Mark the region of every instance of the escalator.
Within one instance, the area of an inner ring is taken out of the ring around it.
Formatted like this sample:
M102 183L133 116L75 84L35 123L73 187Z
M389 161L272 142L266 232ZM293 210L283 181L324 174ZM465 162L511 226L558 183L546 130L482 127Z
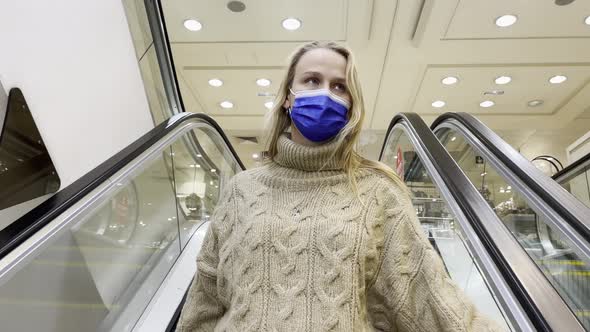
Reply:
M418 116L414 114L397 115L390 125L381 154L380 160L397 171L407 184L412 194L416 212L426 234L440 253L450 275L482 312L493 318L501 325L511 330L568 331L584 331L583 327L568 307L566 302L528 256L519 243L471 181L458 166L456 161Z
M222 131L213 120L205 115L184 113L157 127L104 163L8 226L0 232L0 319L3 331L133 331L143 323L157 329L158 323L164 331L169 321L153 323L157 314L146 315L151 311L171 317L194 275L194 260L218 196L230 177L244 168ZM154 303L175 292L181 292L160 308L151 308ZM172 287L162 295L166 279ZM179 262L185 262L183 269L176 272Z
M438 118L431 126L432 130L480 194L545 277L549 281L575 314L586 330L590 330L590 210L582 203L583 199L578 199L555 181L537 169L527 160L482 123L469 114L459 113L448 113ZM578 177L583 178L581 188L587 189L585 181L587 167L580 163L574 173L563 173L557 177L568 187L568 180ZM577 189L582 196L586 191Z

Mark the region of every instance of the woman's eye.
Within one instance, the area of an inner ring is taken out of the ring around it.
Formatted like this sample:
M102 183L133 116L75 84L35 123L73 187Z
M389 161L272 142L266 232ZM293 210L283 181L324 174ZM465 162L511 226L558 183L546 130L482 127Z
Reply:
M346 91L346 87L345 85L340 83L336 83L333 88L337 91L340 92L344 92Z
M315 85L319 84L319 80L318 79L314 77L309 77L311 78L307 78L305 81L306 84L311 84Z

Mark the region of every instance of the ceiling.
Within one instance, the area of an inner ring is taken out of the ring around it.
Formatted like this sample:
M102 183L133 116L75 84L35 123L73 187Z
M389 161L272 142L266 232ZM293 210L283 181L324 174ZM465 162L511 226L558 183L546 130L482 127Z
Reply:
M168 32L186 111L203 112L212 115L230 135L261 136L264 128L265 102L271 101L280 83L288 55L301 43L312 40L337 40L350 46L356 55L366 106L365 130L361 149L369 157L376 158L391 118L398 112L417 112L428 122L447 111L472 113L525 154L552 153L565 162L565 147L590 129L590 25L584 24L584 19L590 15L590 0L577 0L566 6L557 6L553 0L445 0L355 0L241 0L247 9L238 13L228 10L226 1L164 0L163 4ZM239 144L236 148L247 166L255 164L251 154L264 149L260 144ZM501 28L495 25L495 18L507 14L515 14L519 19L513 26ZM281 20L294 16L302 21L301 29L290 31L281 28ZM202 25L201 31L188 31L182 24L187 19L197 19ZM560 84L552 84L547 80L554 75L566 75L568 80ZM512 76L510 84L498 85L493 79L503 75ZM458 77L458 83L450 86L442 85L441 80L448 76ZM223 87L213 87L207 83L210 78L223 79ZM260 78L271 79L270 87L258 87L255 82ZM219 105L224 100L230 100L235 106L226 110ZM543 104L532 108L526 104L535 99L543 100ZM486 109L478 105L486 99L496 104ZM436 100L445 101L445 107L436 108L431 105ZM491 90L503 90L501 95L483 95Z

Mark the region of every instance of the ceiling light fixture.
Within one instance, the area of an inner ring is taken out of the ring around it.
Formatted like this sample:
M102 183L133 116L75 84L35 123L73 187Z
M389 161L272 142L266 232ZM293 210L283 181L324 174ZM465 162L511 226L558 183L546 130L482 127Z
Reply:
M222 108L229 109L234 107L234 104L232 102L228 101L224 101L220 103L220 105Z
M441 108L445 106L447 104L443 101L439 100L432 102L432 106L436 108Z
M587 25L590 25L590 16L587 16L585 19L584 23Z
M265 102L264 106L268 109L270 110L274 106L274 102L270 101L266 102Z
M456 139L456 138L454 135L451 139L451 141L455 141Z
M562 75L558 75L551 77L549 80L550 83L555 84L560 84L566 81L567 79L567 77Z
M482 102L481 101L480 106L484 108L488 108L493 106L496 104L493 101L487 100Z
M219 79L215 78L214 79L210 79L208 82L210 86L217 87L219 87L223 85L223 81Z
M227 3L227 8L232 12L233 12L237 13L242 12L246 9L246 5L243 2L239 1L231 1Z
M499 17L495 20L495 24L499 27L508 27L514 24L518 19L516 15L512 15L510 14L508 15L504 15Z
M198 21L194 19L188 19L183 22L184 27L188 30L191 31L198 31L202 29L202 24Z
M500 76L495 79L495 83L499 85L502 85L510 83L512 79L511 78L510 76Z
M541 105L545 102L542 100L532 100L527 103L527 105L530 107L536 107Z
M576 0L555 0L555 4L559 6L565 6L570 4Z
M490 91L486 91L485 90L484 95L503 95L505 92L502 90L492 90Z
M258 86L265 87L269 86L271 83L271 81L265 78L259 78L261 79L257 79L256 83Z
M455 84L460 80L456 77L452 76L448 76L441 80L442 84L447 85L451 85Z
M302 24L301 21L295 18L287 18L282 21L282 25L284 29L292 31L296 30L300 28Z
M252 156L253 159L258 159L259 157L260 156L256 153L255 152Z

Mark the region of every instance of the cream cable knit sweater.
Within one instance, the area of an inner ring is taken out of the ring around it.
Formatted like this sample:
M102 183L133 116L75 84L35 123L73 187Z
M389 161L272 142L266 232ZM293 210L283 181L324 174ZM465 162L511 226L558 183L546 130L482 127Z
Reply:
M369 170L361 172L358 179L360 196L366 204L362 205L349 187L347 177L330 155L334 148L333 142L319 147L300 146L283 135L279 141L279 152L274 161L265 166L240 173L233 178L220 199L197 260L198 271L182 312L177 331L372 331L499 331L495 324L482 316L448 277L440 259L423 234L408 195L384 176Z

